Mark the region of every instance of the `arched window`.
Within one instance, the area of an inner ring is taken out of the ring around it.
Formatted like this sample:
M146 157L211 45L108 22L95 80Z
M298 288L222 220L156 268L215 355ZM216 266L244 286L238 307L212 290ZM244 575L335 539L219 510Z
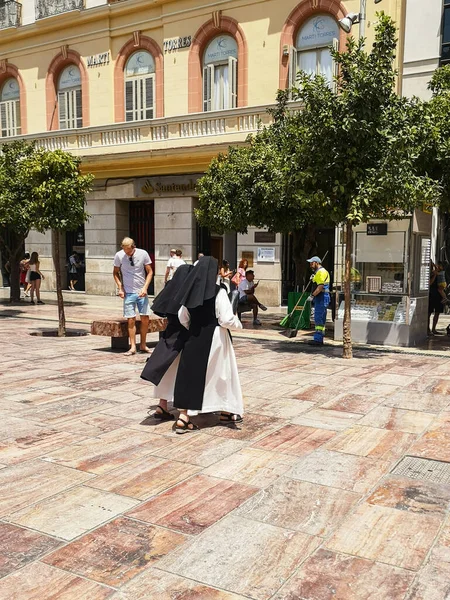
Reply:
M323 14L313 16L304 23L297 34L296 44L291 53L290 62L290 86L295 85L296 74L300 70L312 75L319 74L323 75L331 87L333 84L334 66L330 50L330 45L338 49L340 32L338 24L332 16Z
M237 106L237 68L238 48L236 40L232 37L228 35L220 35L211 40L205 50L203 56L203 111L210 111L234 108Z
M126 121L138 121L148 119L153 119L155 115L155 61L153 57L149 52L140 50L131 55L126 64L125 71L125 115Z
M18 82L13 76L12 78L7 79L0 90L0 127L1 137L7 137L20 135L21 131L20 108L20 91Z
M82 118L82 99L81 76L79 68L76 65L72 64L63 69L59 77L57 90L58 94L59 118L59 125L60 129L74 129L83 127Z

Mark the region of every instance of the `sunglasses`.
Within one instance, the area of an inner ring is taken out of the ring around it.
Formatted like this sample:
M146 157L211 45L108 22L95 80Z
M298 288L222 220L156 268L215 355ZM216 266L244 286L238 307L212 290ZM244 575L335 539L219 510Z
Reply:
M133 256L128 257L129 259L130 265L134 267L134 265Z

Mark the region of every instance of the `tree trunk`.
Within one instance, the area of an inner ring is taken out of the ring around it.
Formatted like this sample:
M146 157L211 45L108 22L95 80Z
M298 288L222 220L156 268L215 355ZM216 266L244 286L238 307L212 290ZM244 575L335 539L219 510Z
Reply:
M22 258L22 244L17 248L13 249L9 257L10 273L10 302L14 303L16 302L20 302L21 293L20 286L20 261Z
M53 230L52 240L53 248L53 258L56 280L56 287L58 310L58 316L59 320L58 327L58 336L63 338L66 334L66 325L63 296L62 291L61 276L60 253L60 232L57 230Z
M293 258L295 265L295 287L299 286L300 290L302 290L306 284L309 273L308 265L306 261L314 244L315 240L316 227L308 224L302 230L295 230L292 232L293 238Z
M350 291L352 254L353 232L352 224L348 221L346 224L346 234L345 265L344 288L344 307L343 334L343 358L351 359L353 357L352 352L351 325L351 298Z

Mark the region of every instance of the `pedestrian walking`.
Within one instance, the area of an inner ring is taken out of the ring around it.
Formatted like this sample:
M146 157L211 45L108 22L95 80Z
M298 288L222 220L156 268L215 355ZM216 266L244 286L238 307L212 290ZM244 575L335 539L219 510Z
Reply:
M152 415L155 419L168 420L173 420L174 416L168 411L168 402L173 401L174 389L180 354L188 337L189 333L181 324L177 316L181 306L174 296L179 292L193 267L193 265L182 265L177 270L175 274L156 298L152 306L152 311L159 316L166 317L168 322L166 329L162 332L158 343L148 360L141 374L141 378L155 384L154 397L159 399L159 403Z
M444 305L448 303L448 300L445 291L447 286L445 278L445 273L443 264L440 262L436 264L431 263L430 283L429 294L429 305L428 316L430 321L431 314L433 316L432 327L431 328L428 321L428 335L439 335L439 333L436 329L440 315L444 312Z
M29 271L30 253L26 252L23 259L19 262L20 274L20 283L23 287L25 297L29 297L28 288L32 286L30 286L29 281L27 283L27 275Z
M220 423L233 424L242 421L243 401L236 360L229 329L242 329L241 321L233 314L226 290L216 283L218 274L218 261L212 257L202 257L190 273L176 299L182 306L179 312L180 323L190 332L180 358L174 392L174 405L180 412L176 425L176 433L182 434L198 430L198 426L191 422L190 417L202 413L220 412Z
M116 253L114 260L113 278L118 288L119 295L124 301L124 316L128 321L128 332L130 340L130 348L124 355L129 356L136 354L136 311L140 316L141 325L140 334L140 352L145 353L151 352L146 345L146 337L148 329L150 310L148 298L148 288L152 280L153 274L150 257L147 251L137 248L133 239L126 237L121 242L122 250Z
M230 270L230 266L229 261L223 259L222 264L219 274L220 274L220 281L225 287L228 294L230 294L231 288L231 279L234 275L234 272Z
M82 265L78 254L75 250L69 258L68 263L68 267L69 291L76 291L75 286L78 281L78 271Z
M30 282L31 286L30 291L30 300L31 304L34 304L34 296L36 293L37 304L43 305L45 303L41 300L40 293L41 281L45 279L44 275L40 272L40 265L39 256L37 252L33 252L31 255L29 264L30 278Z
M182 257L182 251L178 248L173 256L172 254L173 250L171 250L171 256L167 264L165 276L165 283L171 280L177 269L179 266L186 264Z
M314 273L312 277L312 292L309 298L314 308L314 316L315 328L314 339L308 343L315 346L322 346L324 340L327 309L330 303L330 292L329 288L330 282L330 277L328 271L321 265L321 260L318 256L314 256L307 260Z

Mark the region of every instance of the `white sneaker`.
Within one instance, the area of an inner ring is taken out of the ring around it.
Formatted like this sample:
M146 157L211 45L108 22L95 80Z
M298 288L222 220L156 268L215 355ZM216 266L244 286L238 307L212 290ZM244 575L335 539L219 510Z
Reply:
M253 321L253 325L257 325L260 326L262 324L260 320L258 319L254 319Z

